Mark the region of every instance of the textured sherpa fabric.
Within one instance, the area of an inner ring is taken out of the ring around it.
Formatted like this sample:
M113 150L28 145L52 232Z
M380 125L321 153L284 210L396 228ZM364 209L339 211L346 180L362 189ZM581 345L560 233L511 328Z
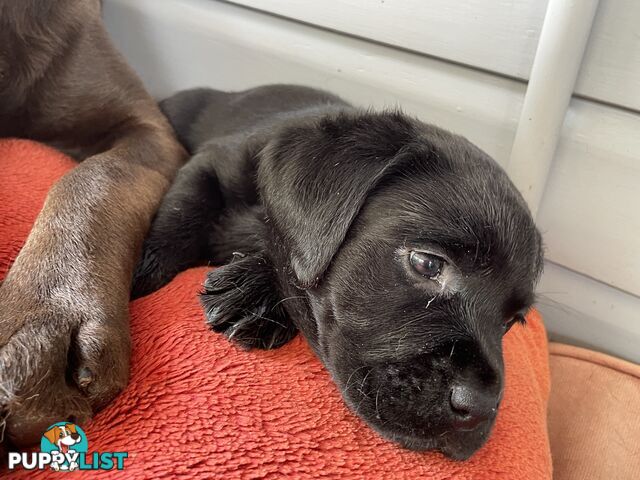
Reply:
M261 478L474 479L506 479L531 480L551 478L551 463L546 424L546 410L549 388L547 340L541 319L535 311L529 315L527 327L515 326L505 338L506 389L496 426L487 445L465 463L451 461L436 453L408 452L382 439L346 408L332 380L300 336L279 350L244 352L207 329L196 297L207 268L187 270L159 292L130 304L133 347L130 382L123 394L85 426L90 451L129 451L124 471L70 473L63 475L133 479L164 478L207 479ZM23 243L52 183L74 164L58 152L28 141L4 140L0 142L0 278L4 275ZM10 473L7 478L60 478L63 473L22 471Z

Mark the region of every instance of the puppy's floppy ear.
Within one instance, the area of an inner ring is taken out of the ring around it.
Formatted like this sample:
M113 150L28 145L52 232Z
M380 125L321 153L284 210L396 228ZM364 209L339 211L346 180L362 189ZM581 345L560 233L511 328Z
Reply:
M54 426L48 430L44 433L44 437L50 442L55 445L57 440L60 438L60 433L61 429L57 426Z
M281 241L289 250L293 270L300 288L309 288L317 285L346 236L370 192L406 157L402 152L415 137L414 122L397 112L380 113L343 113L330 115L306 124L287 128L263 150L258 175L258 182L267 215Z

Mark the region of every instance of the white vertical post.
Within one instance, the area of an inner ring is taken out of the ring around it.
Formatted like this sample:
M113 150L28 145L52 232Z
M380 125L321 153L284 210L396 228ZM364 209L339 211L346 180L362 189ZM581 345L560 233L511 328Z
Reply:
M516 134L507 170L512 180L521 192L535 217L538 211L563 124L564 119L574 88L598 4L598 0L549 0Z

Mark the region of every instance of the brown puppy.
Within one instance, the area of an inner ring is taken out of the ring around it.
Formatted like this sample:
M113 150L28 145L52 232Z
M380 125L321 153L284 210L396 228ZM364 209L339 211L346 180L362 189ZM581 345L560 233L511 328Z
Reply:
M71 153L83 163L60 180L52 189L28 239L0 289L0 440L20 446L35 442L50 424L59 421L81 422L112 399L127 383L129 358L128 305L132 272L142 241L160 199L186 157L171 128L139 80L111 45L100 19L100 0L0 0L0 137L17 136L47 142Z

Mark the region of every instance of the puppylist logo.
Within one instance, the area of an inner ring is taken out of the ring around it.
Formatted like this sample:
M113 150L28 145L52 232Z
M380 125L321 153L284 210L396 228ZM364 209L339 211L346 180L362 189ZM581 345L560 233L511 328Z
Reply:
M40 452L9 452L8 457L8 468L13 469L21 467L27 470L43 469L50 468L55 471L94 470L109 470L113 469L124 470L124 460L128 457L128 452L96 452L88 453L88 440L83 430L77 425L67 422L59 422L52 425L44 432L40 446Z

